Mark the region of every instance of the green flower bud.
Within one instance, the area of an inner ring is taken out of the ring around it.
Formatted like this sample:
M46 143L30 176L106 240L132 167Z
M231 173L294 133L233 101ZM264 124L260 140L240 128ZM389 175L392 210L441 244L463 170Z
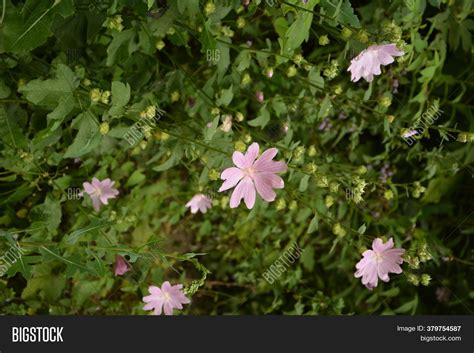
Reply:
M240 122L244 120L244 116L241 112L237 112L236 115L237 116L235 118L237 122Z
M241 84L244 85L246 85L250 83L251 82L251 78L249 74L247 73L245 73L242 78L241 80Z
M332 229L333 234L337 235L337 236L342 238L343 237L346 235L346 231L344 229L341 225L340 223L335 223Z
M178 91L173 91L171 95L171 101L173 102L175 102L179 101L180 97L180 95Z
M300 65L304 58L303 57L301 54L297 54L293 57L293 61L296 65Z
M297 70L295 66L293 65L289 67L287 71L287 77L293 77L297 74Z
M307 172L312 174L316 172L317 171L317 167L316 164L311 162L311 163L306 164L304 168Z
M276 204L276 208L278 211L282 210L286 208L286 201L283 199L281 198L277 200Z
M105 91L101 94L101 96L100 101L105 104L108 104L109 103L109 99L111 95L111 92L107 90Z
M367 43L369 39L368 34L366 31L362 30L357 33L356 38L357 40L363 43Z
M245 27L246 23L245 19L242 17L238 17L237 20L237 27L240 28L240 29Z
M427 274L422 274L421 279L421 283L423 286L427 286L429 285L431 280L431 276Z
M297 209L298 205L296 201L294 200L292 200L289 205L289 209L292 210L293 210Z
M229 197L227 196L223 196L220 201L220 205L222 209L226 209L228 207L229 201Z
M317 155L317 150L315 146L313 145L312 145L308 148L308 152L307 152L309 157L313 157Z
M334 204L334 200L332 196L328 195L325 198L325 205L328 209Z
M419 286L419 277L417 275L410 273L408 275L407 273L407 278L408 282L416 286Z
M394 196L392 191L393 190L389 189L384 192L384 196L386 200L392 200Z
M459 133L457 137L457 141L459 142L466 143L468 140L468 134L464 133Z
M208 2L205 6L204 11L206 15L207 17L216 11L216 7L213 2Z
M331 182L329 186L330 192L337 193L339 188L339 184L335 182Z
M247 148L245 143L241 141L238 141L234 144L235 150L242 152L244 152L246 149Z
M157 48L160 52L165 46L165 42L164 41L160 39L160 40L157 41L155 45L156 46L156 50Z
M102 122L100 125L100 130L99 128L100 134L105 135L109 132L109 126L108 122Z
M349 39L352 35L352 31L348 28L346 27L345 26L341 32L341 34L344 39Z
M100 101L101 97L101 90L97 88L95 88L90 91L90 97L91 101L95 103Z
M210 171L209 169L208 175L209 179L214 181L219 179L220 175L219 171L218 171L215 169L211 169Z
M330 42L330 41L327 35L323 35L319 37L319 45L324 46L329 44Z

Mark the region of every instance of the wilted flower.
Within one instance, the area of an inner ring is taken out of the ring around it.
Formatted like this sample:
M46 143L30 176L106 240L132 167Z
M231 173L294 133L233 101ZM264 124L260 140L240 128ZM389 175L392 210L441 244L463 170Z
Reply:
M203 194L196 194L186 205L186 207L191 208L191 213L195 214L199 211L198 210L202 213L206 213L207 209L211 208L212 204L210 198Z
M281 161L272 161L278 152L277 148L271 148L267 150L256 160L259 152L259 144L253 143L248 149L245 155L237 151L234 152L232 158L236 167L231 167L224 170L221 175L221 179L225 180L218 192L222 192L235 187L230 200L230 208L237 208L243 198L248 209L252 209L255 203L256 191L266 202L271 202L275 200L276 194L272 189L280 189L284 187L284 181L276 173L287 171L287 165Z
M395 44L386 44L384 45L373 45L364 50L356 57L352 59L351 64L348 69L351 73L351 82L357 82L362 77L368 82L372 81L374 75L380 75L381 73L380 64L385 66L393 62L395 57L401 56L405 54L403 51L398 50Z
M174 285L170 285L169 281L165 281L161 288L154 286L150 286L148 289L150 295L143 297L143 302L147 304L142 308L145 310L154 310L154 315L161 315L163 308L166 315L173 315L173 309L181 309L183 308L182 304L188 304L190 301L184 294L182 291L182 284Z
M224 119L223 123L220 128L221 130L225 132L229 132L231 130L232 126L232 116L227 114L228 115L224 115Z
M121 256L117 255L116 257L115 268L115 274L116 276L120 276L124 274L130 270L128 265L124 258Z
M108 205L108 199L115 198L119 193L119 191L113 188L115 181L112 181L108 178L100 182L95 176L92 180L92 183L86 182L83 183L84 191L91 197L94 209L97 211L100 210L101 204Z
M372 250L367 250L363 253L363 257L356 265L357 270L354 274L356 278L362 277L362 282L370 291L377 286L379 277L384 283L389 281L389 273L401 274L402 270L400 266L403 262L402 255L404 254L405 250L401 248L394 248L393 238L391 238L384 244L381 238L375 238L372 244Z

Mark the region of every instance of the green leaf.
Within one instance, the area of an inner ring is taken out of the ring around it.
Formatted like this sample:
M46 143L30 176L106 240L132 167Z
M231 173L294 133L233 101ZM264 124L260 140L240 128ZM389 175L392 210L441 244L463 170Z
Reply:
M9 87L5 84L3 80L0 80L0 99L2 99L6 98L10 95L11 91Z
M233 96L233 86L231 85L228 89L224 89L222 90L220 95L216 102L218 106L228 106L232 100Z
M7 7L7 11L4 24L2 26L0 34L0 51L3 50L16 53L27 52L44 44L47 40L51 33L50 29L54 16L59 15L64 18L74 14L74 7L73 0L55 0L54 2L50 0L27 0L20 13L8 0Z
M101 229L102 228L111 225L111 222L97 219L93 219L90 223L90 224L69 234L64 237L64 241L69 244L74 244L78 241L81 236L91 233L97 234L97 230Z
M262 128L266 126L270 120L270 114L267 109L265 103L260 109L257 118L247 122L251 126L257 127L258 126L262 127Z
M315 213L312 219L308 228L307 233L310 234L318 230L319 226L318 214L316 213Z
M146 178L145 174L143 174L143 170L138 169L133 172L129 178L126 184L126 186L133 186L138 184L145 180Z
M300 260L303 265L304 268L309 271L313 271L314 270L315 262L315 251L313 247L307 246L304 250L301 255L301 256Z
M111 86L112 100L112 105L117 106L123 107L124 106L128 103L130 99L130 95L131 91L130 86L128 83L125 84L121 82L117 81L113 81Z
M73 143L69 146L64 155L64 158L76 158L88 153L96 148L99 144L101 140L101 136L99 132L98 124L91 112L89 111L80 114L75 120L74 123L78 126L79 130Z

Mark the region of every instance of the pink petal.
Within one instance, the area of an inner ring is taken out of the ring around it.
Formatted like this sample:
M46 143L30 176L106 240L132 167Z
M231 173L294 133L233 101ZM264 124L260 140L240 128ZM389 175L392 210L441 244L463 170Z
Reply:
M246 177L240 181L234 190L231 196L230 203L230 208L234 208L238 207L243 197L246 205L250 210L254 206L256 193L251 177Z
M275 200L276 194L272 189L272 181L270 177L270 174L260 173L255 175L253 179L255 184L255 187L260 196L267 202L271 202Z
M232 158L234 165L241 169L245 167L245 162L246 160L244 156L241 152L237 151L235 151L232 156Z
M248 168L252 166L255 160L258 155L259 151L259 147L258 143L253 142L249 147L246 154L245 155L245 167Z
M222 180L226 180L219 189L218 191L221 192L229 189L235 186L242 179L244 175L241 169L233 167L232 167L225 169L221 174L221 178Z

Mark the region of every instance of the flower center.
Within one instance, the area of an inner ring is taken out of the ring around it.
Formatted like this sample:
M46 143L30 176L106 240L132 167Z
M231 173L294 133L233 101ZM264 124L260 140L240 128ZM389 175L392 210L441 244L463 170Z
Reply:
M169 301L171 297L169 293L165 292L164 295L164 301Z
M254 173L254 171L252 167L247 167L249 168L243 168L242 170L245 176L253 177Z
M375 253L374 258L374 260L378 263L382 262L383 260L383 254L378 252L373 252Z

